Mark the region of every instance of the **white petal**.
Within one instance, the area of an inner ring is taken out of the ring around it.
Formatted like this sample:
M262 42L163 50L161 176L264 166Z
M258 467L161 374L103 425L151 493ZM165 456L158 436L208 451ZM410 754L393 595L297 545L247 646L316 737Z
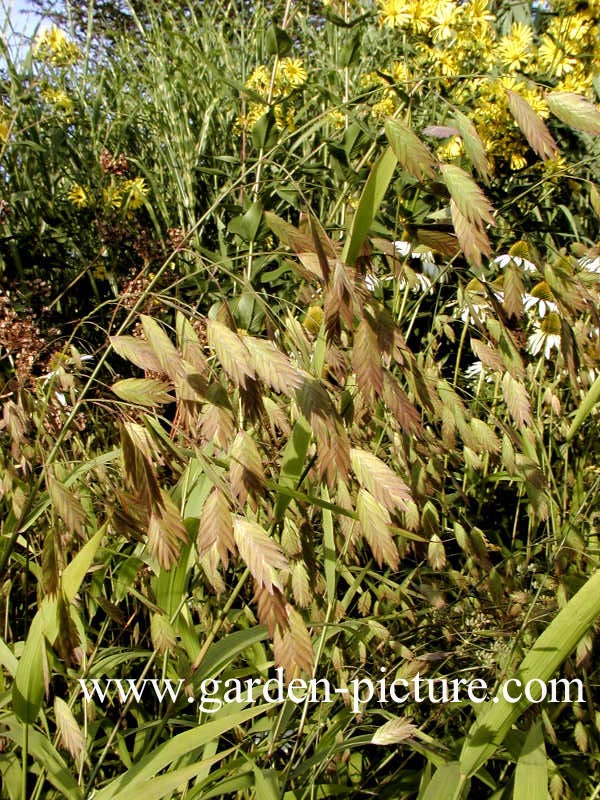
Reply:
M411 246L410 242L399 240L393 242L394 247L399 254L405 256L409 255L411 251Z

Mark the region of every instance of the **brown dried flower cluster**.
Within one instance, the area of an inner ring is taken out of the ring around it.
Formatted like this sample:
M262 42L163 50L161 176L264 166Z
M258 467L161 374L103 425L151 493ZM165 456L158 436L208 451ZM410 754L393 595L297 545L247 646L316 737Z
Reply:
M0 291L0 345L1 351L0 358L8 356L13 362L16 375L20 384L24 383L31 373L34 364L39 357L39 353L45 342L38 325L32 314L19 314L15 309L10 291Z
M110 174L118 176L126 176L129 172L129 167L127 159L124 153L120 153L114 157L107 148L104 148L100 156L100 163L103 174Z
M130 310L134 308L139 299L146 293L151 280L144 275L137 274L132 276L131 272L124 280L120 292L120 302L124 308ZM152 299L149 298L150 304Z
M176 252L180 251L183 247L186 239L186 233L182 228L172 227L167 230L167 241L169 248Z

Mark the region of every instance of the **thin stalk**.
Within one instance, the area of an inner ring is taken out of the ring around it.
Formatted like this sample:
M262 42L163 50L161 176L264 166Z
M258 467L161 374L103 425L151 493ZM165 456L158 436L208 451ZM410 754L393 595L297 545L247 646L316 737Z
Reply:
M469 318L468 315L464 323L462 332L456 357L456 361L453 379L453 387L456 388L460 371L460 363L462 356L464 345L469 328Z
M222 625L232 608L247 579L250 574L250 569L246 567L239 580L235 588L231 594L227 602L218 615L197 656L191 668L192 675L197 670L214 640Z
M258 158L253 189L253 202L257 201L259 194L262 172L265 161L265 155L264 146L261 146ZM267 96L267 107L270 107L272 103L279 61L279 55L275 53L275 57L271 73L269 88ZM254 252L254 242L252 239L249 244L247 267L246 274L249 283L251 279L253 258ZM285 30L288 24L293 0L287 0L282 21L282 29Z
M29 728L29 724L24 722L23 729L22 762L21 789L21 796L22 800L28 800L27 786L28 768L28 750Z
M324 649L328 628L337 604L336 596L334 594L329 603L316 650L312 678L316 677L317 669ZM309 706L309 698L308 695L304 703L301 717L295 739L293 750L288 760L284 773L284 785L288 778L297 753L308 714ZM342 548L336 561L336 567L345 557L352 537L348 536L345 540ZM335 585L337 586L337 569Z

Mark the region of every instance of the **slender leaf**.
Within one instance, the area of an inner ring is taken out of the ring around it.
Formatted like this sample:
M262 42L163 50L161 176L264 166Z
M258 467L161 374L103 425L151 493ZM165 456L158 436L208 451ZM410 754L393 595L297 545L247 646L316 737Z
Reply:
M513 800L548 800L548 765L544 742L543 730L541 721L536 721L531 727L528 733L518 760L515 775Z
M391 147L388 147L372 169L363 190L348 232L341 259L348 265L353 265L357 259L389 185L396 167L398 160Z

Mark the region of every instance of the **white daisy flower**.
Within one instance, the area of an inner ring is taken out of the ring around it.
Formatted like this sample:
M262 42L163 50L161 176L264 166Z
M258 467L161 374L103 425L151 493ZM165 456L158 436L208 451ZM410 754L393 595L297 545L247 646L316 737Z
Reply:
M531 273L537 271L537 268L533 262L519 256L512 256L509 254L504 254L493 259L493 263L497 264L504 269L511 261L516 267L521 267L523 271Z
M432 283L439 280L443 282L447 280L447 273L435 261L433 252L421 245L413 248L410 242L399 240L393 243L396 250L399 255L405 258L410 257L417 259L421 262L421 272L415 269L414 274L417 281L417 285L413 286L413 291L421 291L423 292L431 290ZM404 279L400 284L400 288L405 288L406 282Z
M469 380L477 380L484 371L483 367L483 363L479 360L477 360L466 369L464 375Z
M428 276L423 273L410 270L413 280L410 282L412 287L412 291L416 293L421 292L431 291L432 287L432 283ZM405 275L404 275L399 278L398 285L401 290L405 288L409 282Z
M374 292L379 285L379 281L377 277L373 274L365 274L365 284L367 288L370 292Z
M483 323L486 319L492 307L484 286L484 279L474 279L466 288L464 299L464 304L459 310L459 315L463 322L469 322L472 324ZM504 301L504 292L496 289L490 284L486 284L489 285L496 299L501 303Z
M407 241L399 240L393 242L394 247L398 254L405 257L409 255L411 251L411 243Z
M587 256L582 258L578 260L579 265L584 269L589 272L600 273L600 256L593 258Z
M561 323L560 318L556 312L550 312L540 324L534 323L534 332L528 339L526 349L531 355L537 355L543 352L545 358L550 359L555 348L560 353L561 341Z
M548 312L557 312L558 308L556 303L550 300L532 295L533 294L525 293L523 300L523 304L526 311L536 308L540 317L544 318Z

